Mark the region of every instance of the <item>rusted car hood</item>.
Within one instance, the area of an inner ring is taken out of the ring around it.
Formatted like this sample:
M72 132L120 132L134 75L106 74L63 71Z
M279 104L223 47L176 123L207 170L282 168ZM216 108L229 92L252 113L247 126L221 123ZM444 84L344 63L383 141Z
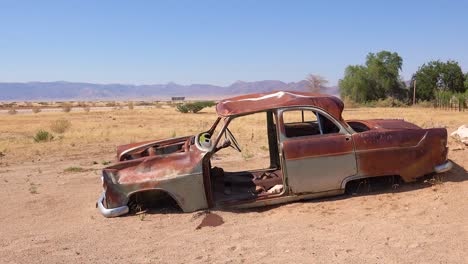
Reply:
M117 147L117 160L121 160L122 156L127 154L136 153L143 151L148 148L153 146L157 146L162 147L176 144L180 143L184 143L192 137L193 136L187 136L183 137L175 138L163 139L146 141L128 144L122 145Z
M186 137L176 138L161 140L146 141L119 146L117 150L119 162L104 169L108 173L112 174L113 181L123 184L134 183L142 183L146 181L156 180L166 180L170 178L197 172L201 172L201 163L204 153L194 146L190 146L191 135ZM181 149L167 153L157 153L150 156L146 156L133 158L126 160L127 155L138 156L143 152L149 148L154 148L163 149L169 147L177 146Z
M412 123L406 121L402 119L371 119L369 120L347 120L347 122L357 122L365 124L368 128L373 130L378 129L394 130L403 129L420 129L422 128Z

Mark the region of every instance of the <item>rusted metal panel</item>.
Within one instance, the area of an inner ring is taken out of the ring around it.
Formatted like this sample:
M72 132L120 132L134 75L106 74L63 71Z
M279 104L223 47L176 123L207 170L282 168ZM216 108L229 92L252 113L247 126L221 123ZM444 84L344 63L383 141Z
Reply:
M353 144L352 144L350 135L336 134L330 134L326 135L319 135L288 139L283 142L283 147L286 160L290 160L310 158L325 156L332 156L350 154L354 154Z
M344 106L343 102L338 98L330 95L292 91L276 91L268 93L254 94L245 95L231 98L220 101L216 106L217 113L221 116L226 116L239 115L271 109L275 109L292 106L314 106L325 110L337 120L342 120L342 116L341 116Z
M329 135L322 135L302 137L298 139L288 139L283 142L283 147L288 184L293 193L306 193L319 192L340 189L341 183L346 177L357 174L356 163L356 159L350 135L338 134L331 134Z
M122 159L123 161L123 156L126 155L137 154L149 148L149 147L156 146L159 148L167 147L175 144L188 143L187 141L191 137L189 136L185 137L183 137L167 139L163 140L157 140L147 141L123 145L117 147L117 160L121 161ZM188 147L188 144L185 144L184 148Z
M398 129L421 129L421 127L409 122L407 122L401 119L370 119L368 120L347 120L347 122L357 122L365 124L365 125L371 129L385 129L389 130Z
M413 181L417 178L434 171L435 166L444 162L447 154L446 141L447 133L445 129L420 129L418 130L406 130L378 131L378 130L359 133L353 135L353 140L355 144L359 173L365 176L399 175L406 181Z
M136 192L142 191L159 189L167 192L175 198L182 210L187 211L191 211L209 207L208 206L204 191L202 163L205 153L194 147L183 152L164 155L149 156L135 160L125 161L109 167L104 170L104 179L107 203L110 208L125 204L128 200L129 196Z

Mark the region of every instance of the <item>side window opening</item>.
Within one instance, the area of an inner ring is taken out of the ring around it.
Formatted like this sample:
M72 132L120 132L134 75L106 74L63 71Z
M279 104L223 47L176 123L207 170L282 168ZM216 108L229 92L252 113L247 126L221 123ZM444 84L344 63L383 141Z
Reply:
M339 128L333 122L323 115L317 112L310 110L290 110L283 112L283 122L285 130L286 137L297 137L317 135L330 134L339 132Z
M323 134L328 134L339 133L340 129L337 127L335 123L330 120L326 117L319 113L318 114L321 124Z

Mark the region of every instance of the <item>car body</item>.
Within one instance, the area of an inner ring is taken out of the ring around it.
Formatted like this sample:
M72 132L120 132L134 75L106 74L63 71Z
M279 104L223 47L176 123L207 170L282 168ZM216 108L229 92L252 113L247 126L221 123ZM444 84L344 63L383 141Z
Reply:
M343 121L342 114L344 104L339 98L329 95L287 91L276 91L268 93L245 95L222 100L216 104L217 119L210 129L197 135L170 139L149 141L121 146L117 149L117 163L104 169L102 174L103 192L98 201L99 210L106 217L118 216L128 212L130 199L141 193L160 193L170 196L185 213L214 207L223 208L241 208L268 205L313 198L343 194L348 182L363 178L394 175L399 176L407 183L430 173L441 173L451 169L452 163L447 160L447 131L443 128L424 129L403 120L391 119L357 120ZM270 165L268 169L252 171L228 172L212 167L210 160L216 152L229 146L241 151L236 139L229 129L229 123L239 117L255 113L266 113ZM299 119L289 123L289 116ZM217 127L220 133L213 133Z

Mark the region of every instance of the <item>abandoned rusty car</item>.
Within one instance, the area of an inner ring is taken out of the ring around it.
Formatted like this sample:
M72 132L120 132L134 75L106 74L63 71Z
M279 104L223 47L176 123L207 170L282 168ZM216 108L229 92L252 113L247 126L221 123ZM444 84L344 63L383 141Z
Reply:
M283 91L260 94L250 94L222 100L215 106L218 117L210 129L193 136L151 141L120 146L117 150L117 163L104 169L102 176L103 191L97 203L100 212L107 217L114 217L128 213L130 202L136 196L145 194L164 195L172 199L182 211L187 212L210 208L242 208L276 204L306 199L343 194L348 183L359 179L381 176L398 176L406 182L410 182L429 173L440 173L450 170L453 165L447 158L447 131L443 128L424 129L403 120L343 120L342 115L344 104L339 98L330 95ZM266 118L265 126L269 167L265 169L230 171L211 165L216 152L231 147L241 153L241 147L229 125L238 118L258 113Z

